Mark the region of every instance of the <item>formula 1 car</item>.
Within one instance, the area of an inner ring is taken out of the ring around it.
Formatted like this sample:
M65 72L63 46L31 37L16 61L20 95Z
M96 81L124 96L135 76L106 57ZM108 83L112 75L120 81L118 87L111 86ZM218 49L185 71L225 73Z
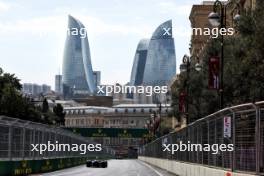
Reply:
M87 159L86 164L87 167L102 168L106 168L107 166L108 165L106 160L88 160Z

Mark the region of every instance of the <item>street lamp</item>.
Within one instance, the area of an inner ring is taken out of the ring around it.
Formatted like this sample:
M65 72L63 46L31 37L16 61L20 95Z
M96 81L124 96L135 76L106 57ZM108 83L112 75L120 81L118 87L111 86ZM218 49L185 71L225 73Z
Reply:
M233 19L235 23L238 23L240 21L241 15L239 13L235 15Z
M201 71L202 67L200 63L199 62L195 64L195 67L196 71L199 71L197 72Z
M228 4L224 5L221 1L217 0L214 2L213 11L208 16L209 23L214 27L226 28L226 20L227 14L226 9ZM223 79L224 61L224 37L225 36L221 35L221 51L220 70L220 76L219 89L219 93L220 97L219 102L220 109L223 109L224 94L223 90L224 86ZM239 20L240 18L239 12L234 18L233 20ZM236 8L240 7L238 6L240 5L236 4Z
M215 12L211 12L208 17L209 21L210 24L214 27L219 27L220 23L221 23L220 20L220 15L219 14Z
M189 118L189 113L188 115L189 111L188 112L189 108L189 97L188 99L189 95L189 82L188 84L189 79L189 75L191 67L191 62L195 57L196 56L193 56L189 57L189 56L185 54L183 57L182 62L182 64L180 66L180 72L183 73L181 72L186 72L186 79L184 83L184 86L186 90L186 101L185 114L187 123L188 125L190 121ZM199 72L200 70L201 72L202 67L201 65L198 57L196 57L197 62L194 69Z

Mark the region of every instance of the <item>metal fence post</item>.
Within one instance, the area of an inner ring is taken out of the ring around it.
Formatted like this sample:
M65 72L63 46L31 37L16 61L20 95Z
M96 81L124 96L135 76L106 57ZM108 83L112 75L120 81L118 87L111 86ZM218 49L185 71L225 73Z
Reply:
M8 142L8 157L10 161L12 158L12 136L13 130L11 125L9 125L9 129Z
M210 132L209 134L210 130L210 125L209 127L210 123L208 119L207 121L207 142L210 146ZM210 159L209 152L207 152L207 165L210 165Z
M236 120L235 113L232 109L228 109L232 112L232 127L233 125L232 132L232 138L233 150L231 156L232 161L231 162L231 171L234 172L236 167Z
M25 153L25 127L23 127L22 130L22 156L21 156L23 159L24 161Z
M256 173L259 174L260 170L260 118L259 107L257 107L254 103L253 106L255 109L256 120L255 124L256 122L255 127L255 136L256 152Z
M32 134L33 135L32 140L32 144L36 144L35 140L36 142L36 129L34 126ZM35 152L33 150L32 152L30 148L30 151L31 155L30 155L34 160L35 156Z

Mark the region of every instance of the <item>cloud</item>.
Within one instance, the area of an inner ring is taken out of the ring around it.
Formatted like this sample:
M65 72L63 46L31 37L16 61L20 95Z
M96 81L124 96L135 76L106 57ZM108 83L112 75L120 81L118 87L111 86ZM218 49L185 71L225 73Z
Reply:
M0 33L1 35L5 35L9 34L11 35L23 33L26 34L30 34L42 36L47 35L51 35L49 34L54 33L58 34L62 32L66 25L66 20L61 16L52 16L48 17L43 17L27 19L23 20L2 22L0 24Z
M14 21L0 22L0 35L5 35L10 34L12 35L20 33L35 35L42 37L48 35L54 34L57 35L66 34L67 26L67 15L58 15L56 16L37 17L23 20ZM119 24L110 24L100 19L91 16L77 15L72 15L81 21L84 25L88 31L88 35L92 35L95 36L108 34L117 35L135 35L144 36L152 31L151 27L145 25L138 27L138 25L130 25L130 26Z
M85 26L90 35L91 34L96 36L99 35L109 34L118 35L135 35L144 36L150 32L151 31L151 27L146 25L139 25L133 24L135 25L116 24L112 24L102 20L101 19L90 16L85 16L79 15L75 16L75 17L79 19Z
M5 12L9 10L10 8L10 4L3 2L0 1L0 12Z
M160 2L158 3L158 7L159 7L162 13L174 13L178 15L183 15L185 16L190 14L190 11L192 7L192 4L178 4L172 1L169 1L165 2Z

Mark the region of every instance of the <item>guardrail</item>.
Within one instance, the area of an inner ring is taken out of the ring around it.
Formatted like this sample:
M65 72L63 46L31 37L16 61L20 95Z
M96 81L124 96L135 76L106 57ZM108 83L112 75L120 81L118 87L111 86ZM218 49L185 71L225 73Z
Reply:
M250 103L226 108L194 122L177 132L174 132L160 138L159 138L144 146L139 151L139 155L142 156L159 158L199 164L213 167L222 168L227 170L248 172L257 174L264 173L264 102L259 102L255 103ZM221 151L216 154L212 154L212 152L202 151L177 151L173 154L167 151L163 151L162 145L165 143L170 144L179 144L179 140L186 144L190 141L191 144L219 144L217 145L226 144L233 144L235 150L231 151ZM229 123L230 127L224 127L226 118L231 120Z
M56 158L66 158L79 157L112 156L116 153L113 149L102 146L102 151L89 151L85 154L80 154L80 151L44 151L42 155L37 151L32 151L32 147L31 144L47 144L47 140L54 144L57 140L61 144L96 144L95 142L91 141L87 138L80 136L69 131L58 127L54 127L42 124L32 122L4 116L0 116L0 161L8 161L31 160L51 159Z

